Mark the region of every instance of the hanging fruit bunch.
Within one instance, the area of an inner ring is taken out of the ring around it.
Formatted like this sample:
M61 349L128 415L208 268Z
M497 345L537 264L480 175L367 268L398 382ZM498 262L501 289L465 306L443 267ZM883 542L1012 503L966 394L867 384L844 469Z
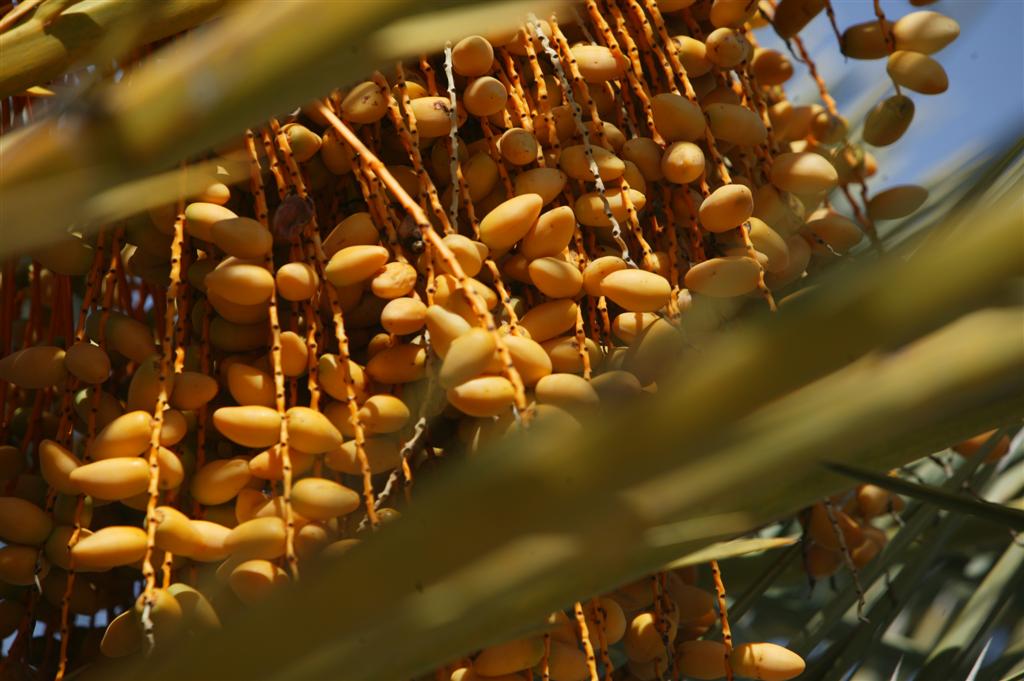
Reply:
M553 17L528 16L517 31L460 37L440 52L372 74L244 134L180 170L206 185L200 193L87 233L70 231L42 250L5 261L0 306L0 592L0 631L15 636L3 669L48 679L217 629L327 555L340 555L403 513L416 513L414 481L474 454L499 437L543 423L573 430L602 410L649 397L683 345L699 347L743 307L775 308L819 269L868 241L881 251L876 221L904 218L925 203L927 190L904 185L870 195L866 183L878 167L868 147L894 144L911 124L915 104L902 90L933 96L947 89L945 72L932 56L958 36L957 22L932 11L912 12L892 23L880 12L841 34L841 52L854 59L885 59L896 91L868 114L861 141L856 141L799 37L800 30L830 3L818 0L588 0ZM805 668L800 656L774 643L732 641L721 573L713 562L709 588L698 587L696 569L662 572L552 614L545 633L486 648L441 670L451 680L716 678L790 679ZM816 505L804 514L806 570L816 579L865 565L886 545L886 532L870 523L903 503L880 487L864 486ZM785 85L803 69L816 81L821 104L796 106L786 99ZM790 55L758 45L758 32L774 30L792 47ZM32 640L36 621L46 623L45 645ZM24 111L32 94L4 104Z

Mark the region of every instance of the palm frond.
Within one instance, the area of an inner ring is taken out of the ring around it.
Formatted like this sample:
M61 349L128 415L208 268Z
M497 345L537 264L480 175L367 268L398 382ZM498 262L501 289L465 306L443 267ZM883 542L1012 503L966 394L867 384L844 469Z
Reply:
M344 84L355 82L395 59L417 54L426 45L421 41L394 42L401 27L377 30L400 17L421 19L432 9L406 0L322 3L315 0L297 0L279 3L234 3L215 24L162 48L135 68L127 83L101 83L64 111L59 123L54 116L0 139L0 153L8 160L0 184L0 220L9 225L32 224L34 229L13 230L0 246L0 254L33 251L71 222L89 228L88 220L120 218L139 210L140 201L153 208L167 203L165 194L139 195L128 185L237 136L240 131L291 110ZM430 42L456 37L480 16L479 11L459 19L469 2L450 5L435 22L454 33L431 33ZM148 4L85 0L67 15L93 10L95 5L120 7L117 21L126 21L144 11ZM121 204L106 200L103 211L81 217L76 209L106 191L108 196L133 198ZM489 27L512 23L523 6L510 3L487 17ZM184 8L216 9L200 0L179 3ZM542 4L548 10L562 3L555 0ZM17 90L27 85L20 80L11 85ZM156 18L144 14L147 25Z
M898 478L879 474L848 465L826 462L825 467L859 481L871 483L897 493L923 500L946 510L955 510L964 514L981 518L1003 525L1017 531L1024 530L1024 512L1011 507L972 498L919 484Z
M225 0L168 0L156 3L138 3L119 0L83 0L45 23L47 17L34 16L0 35L0 97L8 97L32 86L39 85L55 79L110 38L111 32L127 23L136 25L135 19L141 15L148 19L137 24L141 29L133 35L130 47L145 45L199 25L213 16L226 4Z
M1017 228L1013 217L995 209L957 244L944 244L905 263L894 261L871 277L854 276L822 286L827 295L808 295L780 317L735 332L680 368L687 376L649 405L587 428L582 435L545 432L543 439L509 441L488 456L478 456L419 494L416 514L401 519L327 568L330 578L313 579L248 615L213 644L215 659L194 648L135 673L137 678L172 679L200 666L221 679L284 672L278 650L289 650L288 673L315 677L340 668L359 678L392 678L424 672L433 665L537 625L552 610L655 570L685 550L675 542L670 551L645 543L645 528L683 519L743 512L757 525L784 516L845 486L843 478L818 469L822 456L883 471L1024 414L1024 347L1015 336L1022 322L1020 309L990 310L972 315L913 344L907 342L983 301L983 293L1024 269L1020 254L991 247ZM274 650L253 649L250 642L269 626L280 632ZM819 378L874 348L905 346L893 355L868 356L825 378ZM988 253L986 267L948 267L947 262L970 263L976 248ZM709 542L702 524L696 523L692 551ZM397 639L404 642L402 657L386 653ZM956 528L952 522L942 530L943 538Z

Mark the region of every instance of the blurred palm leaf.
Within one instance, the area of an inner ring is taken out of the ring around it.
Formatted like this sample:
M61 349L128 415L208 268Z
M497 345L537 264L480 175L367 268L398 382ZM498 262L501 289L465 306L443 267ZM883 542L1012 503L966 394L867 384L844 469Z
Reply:
M377 30L399 17L428 20L432 7L404 0L381 3L370 0L325 3L314 0L293 0L279 3L234 3L217 22L163 48L135 68L126 83L103 83L67 108L59 119L54 116L0 139L0 153L5 157L5 171L0 180L0 221L8 225L33 224L33 229L12 229L0 246L0 254L29 251L43 244L55 231L84 221L78 210L94 196L159 171L234 137L242 130L289 111L342 85L365 77L379 67L427 48L439 48L445 39L513 24L527 8L546 12L562 3L558 0L539 3L507 2L489 6L485 22L479 10L463 9L471 2L456 2L443 9L433 21L444 30L414 40L396 40L410 31L408 23ZM85 219L124 217L140 209L140 195L150 208L171 202L179 188L173 181L141 195L127 188L113 195L132 199L120 205L107 201L101 214L85 215ZM89 11L107 10L106 0L85 0L59 21L73 22ZM127 19L141 14L149 25L148 3L115 2ZM40 34L38 22L14 30ZM15 83L17 89L39 82L33 78ZM182 3L193 9L202 2Z
M915 343L906 344L976 306L1024 270L1024 253L996 247L1019 229L1015 214L999 205L969 217L978 227L957 242L919 253L909 264L894 260L874 267L870 277L851 270L796 301L780 316L721 337L705 353L680 367L686 380L668 380L656 401L575 434L543 431L538 437L501 443L491 455L475 457L419 493L415 510L312 578L262 608L253 609L213 643L215 659L195 648L130 673L137 678L175 679L202 669L212 678L320 678L343 669L348 678L372 679L411 676L483 645L535 628L548 612L648 573L715 540L713 526L694 521L691 540L653 546L645 541L647 528L692 518L738 513L748 516L751 528L784 516L848 484L841 476L821 471L818 462L824 457L882 471L1024 414L1024 320L1021 309L992 310L970 316ZM255 647L251 644L270 629L276 631L274 647ZM391 654L396 641L402 641L402 655ZM878 349L902 346L901 350L880 355Z
M198 25L216 14L225 5L225 0L167 0L151 3L134 3L121 0L85 0L66 10L46 27L42 18L35 16L0 35L0 97L8 97L29 87L49 82L90 54L109 38L111 32L126 23L135 23L135 18L141 15L149 20L140 23L141 30L135 35L130 47L145 45Z
M253 610L222 635L127 672L128 678L395 678L418 674L488 643L537 630L547 612L658 569L790 545L792 538L733 538L776 520L849 485L845 477L821 470L824 458L884 472L984 429L1019 421L1024 411L1024 317L1019 307L978 311L1004 295L1024 273L1019 200L981 202L942 228L931 230L933 212L892 232L895 238L929 235L909 264L896 259L839 273L786 306L776 320L758 320L721 338L662 381L657 400L574 434L543 432L504 443L418 492L414 511L296 588ZM396 59L437 48L443 38L488 30L483 21L522 12L520 2L469 9L462 2L425 17L411 1L324 3L296 0L286 3L237 3L216 23L160 51L133 71L129 86L100 83L55 117L0 139L6 169L0 185L0 224L33 224L34 230L6 228L1 253L25 251L70 222L99 223L167 203L182 192L182 175L172 165ZM120 55L131 47L201 22L222 4L174 0L161 7L180 19L150 28L153 6L86 0L55 23L74 33L55 53L36 19L0 37L21 40L20 68L33 77L0 82L19 89L54 77L84 55ZM817 667L824 673L844 674L905 603L873 602L872 626L844 624L843 615L855 598L848 590L826 617L811 622L801 641L812 647L834 630L842 636ZM904 564L900 584L917 584L929 561L965 519L956 515L931 528L938 511L922 506L868 574L877 580L886 565ZM976 648L994 618L991 594L1018 582L1019 569L988 572L996 589L944 639L963 656ZM111 47L73 21L123 12L119 38ZM1021 194L1019 147L990 169L1001 181L988 187ZM799 553L793 547L740 600L746 608ZM981 197L986 184L967 186L966 175L950 183L954 197ZM923 534L934 538L934 545L914 546ZM201 177L201 169L191 168L184 181Z
M740 539L717 543L677 559L668 564L664 569L668 570L706 563L713 560L722 560L794 545L800 537L780 537L778 538L762 538Z

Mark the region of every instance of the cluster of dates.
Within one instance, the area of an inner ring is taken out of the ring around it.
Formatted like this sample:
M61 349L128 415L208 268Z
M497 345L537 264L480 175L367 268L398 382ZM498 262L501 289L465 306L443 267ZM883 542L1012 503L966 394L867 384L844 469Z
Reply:
M516 31L464 37L445 51L345 88L217 151L214 162L201 165L206 187L179 205L152 210L88 234L74 232L3 271L2 421L0 523L0 635L19 634L22 655L36 618L61 625L59 674L96 658L135 655L183 633L202 634L261 599L320 555L348 552L370 530L406 511L412 476L541 420L572 430L610 406L649 397L682 347L702 345L744 305L775 305L776 293L794 291L809 272L856 247L878 220L905 217L928 196L920 187L895 187L870 198L847 191L877 172L873 156L849 139L847 121L824 105L793 106L782 89L795 70L786 54L757 46L754 30L772 19L780 35L791 39L826 3L729 0L589 0L568 17L532 18ZM713 596L686 574L668 573L593 600L575 617L553 614L550 634L491 647L453 667L452 679L524 679L533 668L557 681L581 681L621 642L629 663L618 675L643 680L681 673L691 678L790 679L804 669L799 656L769 643L728 644L699 640L716 618ZM932 12L916 12L897 21L848 30L842 49L857 59L887 56L894 83L929 95L941 91L932 54L957 36L956 23ZM820 506L810 512L808 570L818 577L837 571L847 550L860 566L882 549L886 535L868 522L893 506L861 490L830 518ZM889 145L907 130L914 106L899 94L870 113L863 141ZM111 616L100 639L68 622L101 611ZM838 188L846 193L855 215L843 216L828 198Z

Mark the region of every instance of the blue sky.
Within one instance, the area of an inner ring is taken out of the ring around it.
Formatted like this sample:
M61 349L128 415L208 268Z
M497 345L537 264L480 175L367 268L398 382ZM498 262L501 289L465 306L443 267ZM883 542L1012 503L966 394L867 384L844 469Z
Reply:
M890 21L914 11L931 10L951 16L961 24L961 36L952 44L934 56L946 69L950 83L948 91L935 97L906 92L916 103L916 114L912 127L900 141L884 149L871 149L879 161L879 174L868 183L874 193L887 186L910 183L928 185L1000 139L1024 132L1024 0L942 0L922 9L913 6L906 0L883 0L882 7ZM802 33L805 44L852 126L863 120L863 114L881 98L894 93L885 71L885 60L863 61L847 60L841 55L827 18L823 12ZM871 0L832 0L840 29L875 18ZM789 98L798 103L818 102L817 89L803 66L797 63L795 76L785 85ZM758 31L757 36L762 45L785 49L770 28Z

